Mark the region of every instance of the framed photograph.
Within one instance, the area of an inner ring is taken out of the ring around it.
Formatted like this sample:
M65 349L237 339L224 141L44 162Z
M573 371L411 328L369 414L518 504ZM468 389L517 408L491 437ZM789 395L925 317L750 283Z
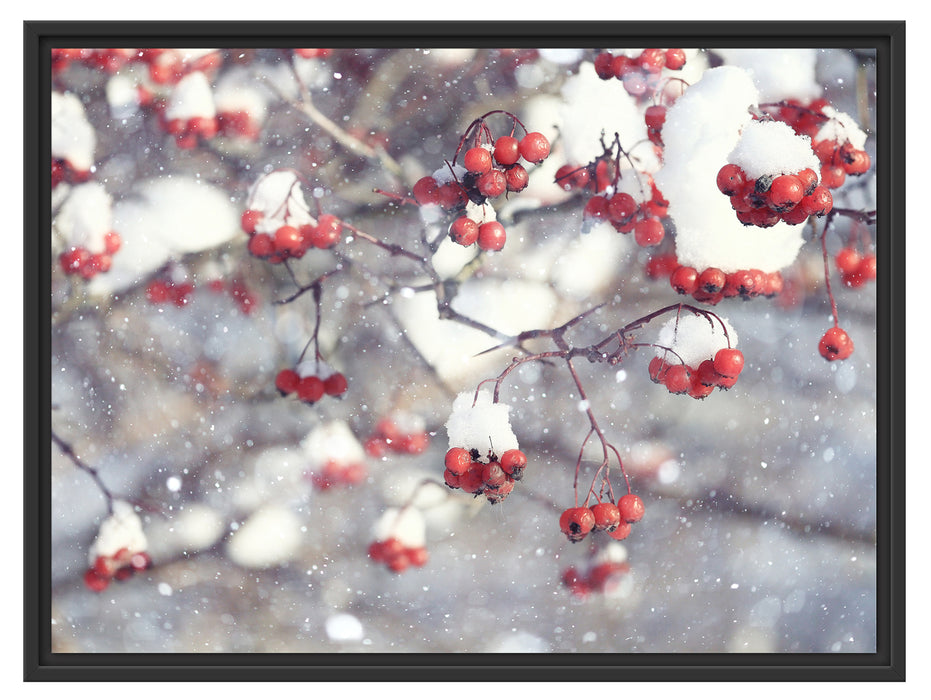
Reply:
M39 385L24 392L26 515L25 680L568 680L904 680L904 22L758 23L26 23L25 375Z

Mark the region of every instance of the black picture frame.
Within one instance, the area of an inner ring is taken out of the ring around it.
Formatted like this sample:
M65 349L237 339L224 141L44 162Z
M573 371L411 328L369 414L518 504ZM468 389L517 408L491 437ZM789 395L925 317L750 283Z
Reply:
M534 22L524 23L422 22L24 22L24 193L24 376L33 378L24 392L25 457L24 474L24 680L29 681L244 681L404 681L643 681L666 680L689 681L903 681L905 677L905 458L904 237L905 225L905 22ZM489 47L504 42L516 47L621 45L629 39L640 45L685 43L741 47L809 46L876 49L877 100L878 246L877 409L877 649L875 654L678 654L416 655L179 654L52 654L50 626L50 402L50 307L51 263L50 226L49 133L50 49L57 46L179 46L196 41L224 46L312 45L345 46L460 46L466 37L479 37Z

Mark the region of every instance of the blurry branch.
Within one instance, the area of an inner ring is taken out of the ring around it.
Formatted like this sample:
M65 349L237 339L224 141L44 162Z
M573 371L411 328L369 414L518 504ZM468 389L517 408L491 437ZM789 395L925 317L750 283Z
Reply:
M59 448L66 457L78 468L91 476L106 499L108 514L113 515L113 504L114 498L112 494L103 482L97 470L83 462L76 454L72 446L52 431L51 436L52 440Z

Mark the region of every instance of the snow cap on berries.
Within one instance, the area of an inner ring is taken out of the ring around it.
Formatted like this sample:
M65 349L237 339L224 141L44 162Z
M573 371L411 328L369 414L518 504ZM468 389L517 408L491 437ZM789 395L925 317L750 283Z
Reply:
M88 120L82 102L74 94L53 92L51 96L51 157L67 161L76 170L85 172L90 170L93 164L96 145L96 135L93 127Z
M669 319L660 330L656 343L664 348L656 348L655 355L671 363L677 362L678 358L662 349L669 348L675 352L688 367L697 368L703 360L713 359L719 349L730 347L736 347L738 339L736 332L726 319L719 317L720 321L716 318L689 314Z
M247 69L237 67L226 72L218 82L213 94L216 108L218 112L231 112L242 111L248 113L252 119L259 123L264 122L267 112L268 92L259 88L261 83L256 80L253 72Z
M765 102L776 102L787 99L810 100L821 96L823 90L816 78L817 49L800 48L788 50L784 48L765 48L755 49L740 48L736 49L715 49L715 53L722 57L727 64L740 67L749 71L760 94L760 99Z
M499 456L509 449L518 449L519 445L509 423L510 405L493 402L493 396L490 391L480 390L477 397L470 391L460 393L454 401L451 415L446 424L449 440L449 447L462 447L468 449L477 449L481 455L485 455L491 448Z
M388 508L373 526L372 533L374 540L381 542L394 538L407 548L417 548L425 545L425 534L426 526L423 514L416 508L409 506L404 508Z
M92 566L98 556L111 557L124 548L131 553L145 552L147 545L147 540L143 531L142 522L130 503L118 500L113 502L113 513L101 523L96 540L91 546L89 552L89 560Z
M437 185L442 185L451 182L455 180L460 181L468 172L465 167L460 164L451 165L451 167L445 164L431 174Z
M296 556L304 538L302 522L287 506L273 504L264 506L250 515L234 533L227 545L227 554L235 564L250 568L262 569L285 564Z
M323 467L329 462L335 462L341 464L363 464L366 458L364 449L345 421L335 420L318 425L302 440L301 447L309 462L310 469L315 470Z
M165 111L165 118L169 120L177 119L186 120L197 117L212 118L216 117L216 109L212 90L208 78L203 72L195 71L182 78L174 88L169 98Z
M273 235L281 226L288 225L298 227L305 224L316 224L315 220L311 215L303 194L298 176L295 172L287 170L275 170L260 177L250 188L247 199L249 209L260 211L263 215L254 230L258 233L268 233Z
M92 252L102 252L105 248L105 236L112 228L112 199L102 184L95 182L88 182L73 187L67 200L63 203L55 221L56 228L69 245L85 248Z
M764 175L794 174L808 168L818 172L820 168L820 162L813 152L809 137L797 135L788 124L778 121L751 121L745 126L735 147L728 156L728 162L740 167L749 179L756 179Z
M867 139L866 133L862 131L856 122L852 117L829 106L824 106L821 111L829 118L821 127L813 139L816 143L824 140L836 141L839 145L848 142L857 149L863 150Z
M322 360L313 359L315 360L307 360L299 363L295 368L296 373L302 378L310 376L315 376L322 380L325 380L337 372L329 364Z

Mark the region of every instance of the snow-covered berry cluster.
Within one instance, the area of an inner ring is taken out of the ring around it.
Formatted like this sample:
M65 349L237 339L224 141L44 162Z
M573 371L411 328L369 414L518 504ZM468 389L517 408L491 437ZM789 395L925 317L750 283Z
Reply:
M368 555L372 560L384 564L391 572L400 573L411 567L422 567L430 559L425 544L425 521L420 511L410 506L402 508L389 508L375 524L373 528L373 539L368 548Z
M508 496L514 488L515 482L521 479L528 460L521 450L511 429L508 416L511 407L494 401L491 393L483 389L475 393L467 392L460 393L454 402L452 412L446 426L449 437L449 447L444 460L444 481L451 489L461 489L467 493L485 496L489 503L496 504Z
M716 184L721 193L728 196L739 221L746 226L770 227L781 221L793 225L801 224L811 216L823 216L832 210L833 198L827 186L819 183L819 161L812 151L810 140L806 137L797 135L788 125L777 121L751 121L744 129L737 145L730 155L728 161L717 173Z
M459 148L451 163L416 182L412 190L414 200L422 207L437 205L453 216L448 230L450 239L466 248L476 243L481 250L498 252L505 246L507 235L504 226L497 221L491 201L512 193L519 193L527 187L529 180L528 166L541 164L550 153L550 142L542 133L528 131L516 117L506 112L491 112L473 121L461 138ZM489 125L489 116L501 113L512 120L508 132L495 137ZM524 132L519 139L515 133L519 127Z
M290 171L275 171L261 177L252 187L249 194L247 207L241 218L241 227L249 236L248 250L253 256L274 263L280 263L292 258L300 259L311 248L325 249L333 247L340 241L344 225L336 216L323 214L316 218L311 216L302 193L298 176Z
M194 71L184 76L173 88L163 109L160 113L160 122L165 132L173 136L178 147L184 149L195 148L201 140L210 140L218 134L218 125L216 107L210 82L206 75L200 71Z
M301 447L307 459L306 475L317 490L325 491L337 486L349 486L363 482L368 473L365 462L365 451L345 421L335 420L319 424L302 440Z
M590 507L586 505L567 508L561 514L559 520L559 528L571 542L581 542L590 532L605 531L613 540L623 540L629 536L632 524L640 521L646 509L641 498L635 494L629 493L619 498L615 504L609 500L601 501Z
M282 396L296 395L299 400L311 405L319 401L325 396L340 397L348 390L348 381L344 375L330 367L321 360L310 360L301 362L295 368L286 368L279 371L275 379L276 388Z
M670 319L660 331L655 354L649 364L649 375L652 381L664 385L671 394L686 394L695 399L703 399L712 393L715 388L728 389L734 386L744 366L744 358L742 352L736 348L737 335L728 322L720 317L688 316Z
M864 148L867 136L849 115L839 112L828 105L821 110L828 118L812 138L812 148L821 165L820 174L822 184L827 188L835 189L843 185L849 175L855 176L864 175L871 167L871 158Z
M112 229L112 199L100 183L89 182L73 187L56 218L55 226L65 245L65 250L59 254L59 265L67 275L77 275L90 280L98 274L108 272L112 264L112 257L120 250L122 243L120 235Z
M423 417L407 411L396 411L378 421L372 433L366 440L364 444L365 450L369 456L377 458L383 457L387 452L410 455L420 454L425 451L429 444L429 437Z
M89 551L90 566L84 574L84 583L91 591L100 592L106 589L113 580L126 580L135 573L150 568L152 561L146 551L147 543L141 520L134 510L132 505L124 501L115 501L112 505L112 514L102 522L96 539Z
M619 582L630 569L626 548L618 542L610 542L592 557L583 572L572 565L563 571L561 578L563 585L577 598L584 599L593 594L611 595L617 588Z
M664 49L649 48L638 51L628 51L616 54L607 51L599 53L594 60L595 71L602 80L616 79L621 80L626 91L633 97L640 97L651 94L661 87L663 81L662 72L664 68L675 71L681 70L688 59L684 50L676 48Z

